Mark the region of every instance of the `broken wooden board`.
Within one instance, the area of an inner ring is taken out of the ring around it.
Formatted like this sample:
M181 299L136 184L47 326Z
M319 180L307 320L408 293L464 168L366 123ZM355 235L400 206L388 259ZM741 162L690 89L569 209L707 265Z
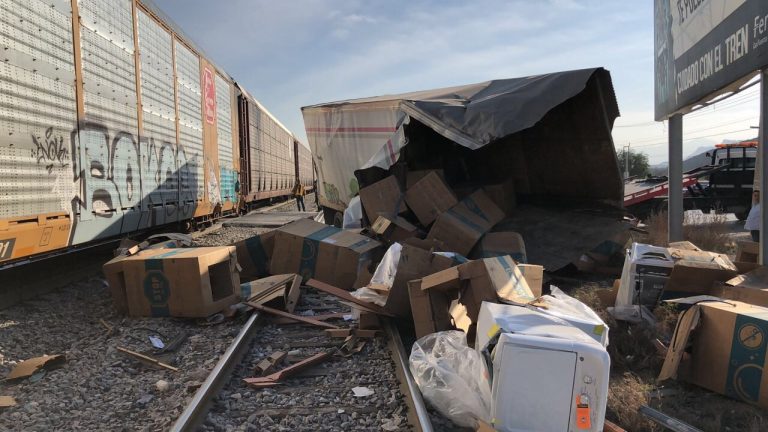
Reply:
M10 396L0 396L0 408L5 408L12 407L17 405L16 399Z
M297 274L282 274L272 276L241 284L241 291L246 291L251 293L247 295L247 301L258 304L264 304L276 299L282 298L286 310L292 313L297 303L300 294L301 276Z
M327 314L314 315L307 316L315 320L321 321L325 321L335 319L343 319L345 315L348 315L352 313L351 311L347 312L343 312ZM298 323L298 321L288 318L273 316L270 320L271 323L278 325L293 324Z
M16 365L6 377L7 380L14 380L24 378L31 376L41 369L47 369L59 366L65 362L65 355L44 355L42 356L26 360Z
M319 363L330 357L333 353L333 351L326 351L307 358L301 361L279 371L263 377L244 378L243 381L250 385L258 388L265 387L270 387L279 384L280 381L300 371L301 370Z
M332 295L348 302L351 302L377 314L393 317L394 315L388 312L383 308L373 303L364 301L352 296L350 292L314 279L310 279L306 285Z
M272 372L277 364L284 360L287 356L287 352L281 351L277 351L272 353L266 358L262 360L257 364L256 369L256 373L261 376L267 375Z
M282 317L291 319L309 324L315 325L321 327L332 329L340 329L338 326L321 321L313 319L308 317L297 315L282 311L262 305L250 302L246 302L247 305L257 310Z

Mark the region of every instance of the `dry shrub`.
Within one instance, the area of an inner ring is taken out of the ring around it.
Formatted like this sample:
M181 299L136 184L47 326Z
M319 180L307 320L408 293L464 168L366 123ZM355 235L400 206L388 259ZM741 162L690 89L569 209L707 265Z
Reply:
M644 382L638 377L631 373L627 372L620 375L612 376L609 386L609 390L607 408L608 417L614 421L619 425L633 432L653 432L662 430L663 429L647 419L637 411L640 407L647 404L647 392L651 390L652 386Z
M724 214L717 214L707 217L712 217L712 222L705 224L695 224L693 217L687 213L684 219L683 233L684 239L689 241L704 250L725 253L729 253L729 245L731 242L727 221L727 216ZM653 245L664 246L668 246L668 212L666 210L654 213L649 216L646 222L648 234L647 242Z

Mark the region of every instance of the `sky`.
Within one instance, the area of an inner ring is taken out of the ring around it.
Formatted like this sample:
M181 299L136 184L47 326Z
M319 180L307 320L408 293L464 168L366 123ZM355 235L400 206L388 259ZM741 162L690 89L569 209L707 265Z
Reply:
M366 0L302 0L280 1L256 0L154 0L156 4L182 28L214 63L230 74L306 144L306 137L300 107L332 101L442 87L566 70L601 66L610 70L621 114L614 126L613 137L617 149L630 144L631 149L647 153L652 164L667 161L667 123L653 121L653 1L547 0L478 0L474 1L442 0L380 1ZM744 139L756 137L759 99L756 86L710 107L684 117L684 155L727 139Z

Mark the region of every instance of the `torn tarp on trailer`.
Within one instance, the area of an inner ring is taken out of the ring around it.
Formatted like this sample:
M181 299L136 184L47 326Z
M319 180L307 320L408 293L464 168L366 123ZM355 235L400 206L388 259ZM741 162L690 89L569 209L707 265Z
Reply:
M594 163L599 163L603 169L580 172L579 189L592 188L590 197L620 204L622 184L610 133L615 119L619 114L609 72L601 67L518 78L505 79L448 88L327 103L302 108L308 140L316 159L321 181L321 204L342 210L358 190L353 170L375 166L387 168L397 161L400 150L410 141L404 132L404 126L415 120L451 141L470 149L475 150L525 130L524 145L541 148L543 154L551 155L554 140L571 149L559 153L562 157L563 170L578 171L579 164L595 168ZM574 192L565 184L573 180L560 175L548 192L561 190ZM558 131L551 130L556 123ZM567 104L565 109L556 109Z

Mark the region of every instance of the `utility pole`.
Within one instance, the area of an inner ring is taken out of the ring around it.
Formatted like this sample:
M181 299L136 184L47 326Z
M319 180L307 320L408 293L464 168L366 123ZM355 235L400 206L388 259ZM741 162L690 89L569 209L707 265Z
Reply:
M624 146L625 152L625 166L624 177L625 179L629 178L629 169L630 149L630 144L628 141L628 145Z

